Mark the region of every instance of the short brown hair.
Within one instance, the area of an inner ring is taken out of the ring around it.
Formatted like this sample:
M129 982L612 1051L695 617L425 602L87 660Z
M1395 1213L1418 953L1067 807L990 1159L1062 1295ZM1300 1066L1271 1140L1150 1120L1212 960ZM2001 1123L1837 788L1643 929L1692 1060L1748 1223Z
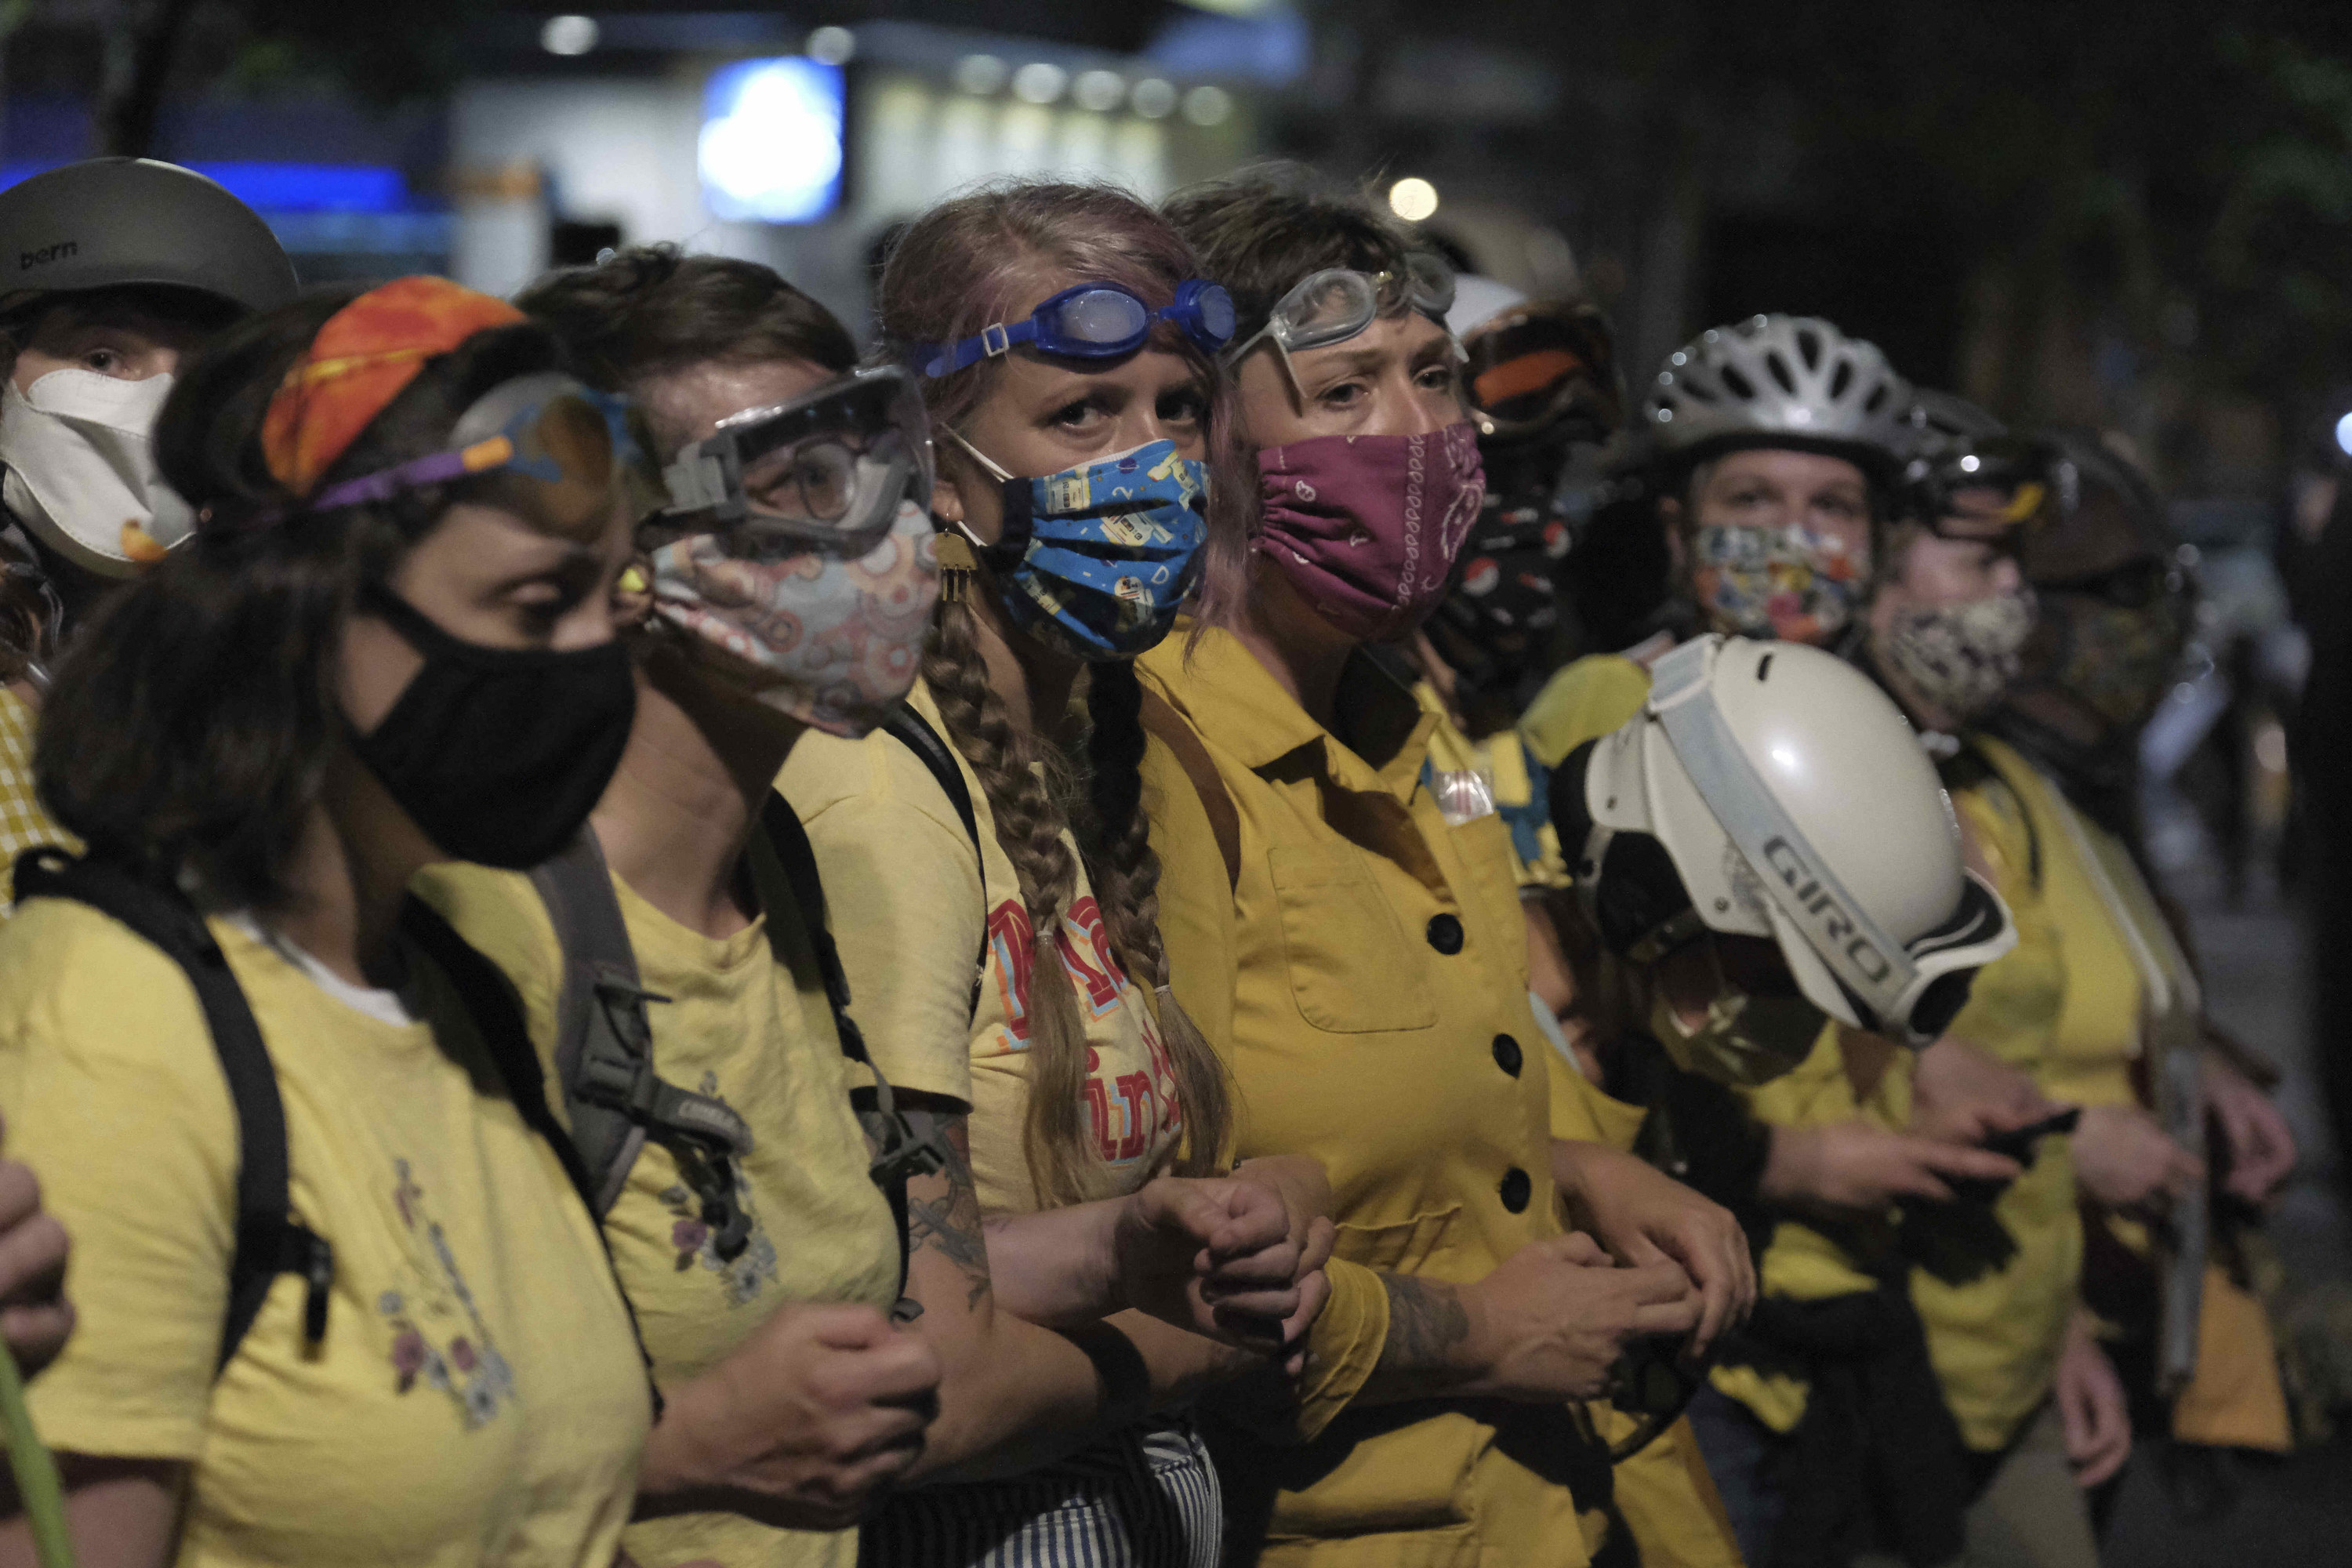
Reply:
M675 245L660 244L622 249L596 266L562 269L543 276L516 297L518 307L555 331L585 380L608 391L631 392L648 379L701 363L740 364L797 358L845 374L856 366L858 352L846 328L824 307L765 265L730 258L687 254Z

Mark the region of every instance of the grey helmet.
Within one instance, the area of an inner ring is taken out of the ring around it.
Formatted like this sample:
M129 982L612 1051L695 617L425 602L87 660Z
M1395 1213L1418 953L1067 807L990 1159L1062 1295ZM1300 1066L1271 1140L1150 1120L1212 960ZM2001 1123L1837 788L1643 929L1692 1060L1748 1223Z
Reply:
M1916 388L1912 405L1904 419L1907 436L1901 453L1906 463L1938 462L1965 454L1978 444L2007 435L2007 427L1989 411L1953 393Z
M2010 492L2023 508L2019 521L2040 507L2051 479L2052 455L2044 442L2012 435L2000 420L1978 405L1949 392L1920 389L1906 418L1906 442L1899 456L1898 509L1933 526L1950 512L1955 493L1972 489L1990 489Z
M292 300L299 288L293 267L268 224L246 204L209 178L183 167L152 160L110 157L74 163L23 180L0 193L0 312L22 304L35 294L129 286L167 287L198 291L255 312Z
M1654 455L1676 468L1738 447L1792 447L1847 458L1883 476L1891 477L1909 442L1906 416L1915 403L1911 390L1874 343L1847 336L1824 319L1770 314L1708 331L1670 355L1654 378L1641 410Z

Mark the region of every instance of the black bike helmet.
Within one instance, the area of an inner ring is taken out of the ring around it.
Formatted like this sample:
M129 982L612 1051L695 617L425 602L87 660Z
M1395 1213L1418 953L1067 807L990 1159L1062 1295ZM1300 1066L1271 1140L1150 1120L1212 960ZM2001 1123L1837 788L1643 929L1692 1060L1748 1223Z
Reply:
M26 179L0 193L0 313L19 306L35 294L136 286L184 289L229 302L247 312L271 309L293 299L299 287L292 264L260 216L215 181L183 167L152 160L110 157L75 163Z

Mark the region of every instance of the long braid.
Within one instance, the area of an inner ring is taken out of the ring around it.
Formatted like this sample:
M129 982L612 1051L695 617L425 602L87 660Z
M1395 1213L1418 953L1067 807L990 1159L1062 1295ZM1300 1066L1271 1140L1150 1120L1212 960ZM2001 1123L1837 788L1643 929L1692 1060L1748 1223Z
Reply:
M892 250L876 300L883 361L906 363L918 344L959 341L1072 280L1113 281L1156 303L1200 273L1190 249L1168 224L1133 196L1112 187L1047 180L1005 182L944 202L913 224ZM986 678L969 606L941 605L923 668L953 740L981 780L1038 938L1030 995L1029 1106L1024 1133L1028 1166L1044 1203L1096 1195L1109 1185L1087 1110L1087 1053L1075 986L1046 982L1061 973L1057 923L1074 895L1077 866L1061 837L1068 819L1053 787L1032 772L1042 762L1050 773L1066 761L1048 739L1017 735ZM1120 964L1161 992L1161 1034L1183 1102L1187 1170L1206 1169L1222 1154L1231 1096L1213 1056L1164 991L1166 966L1157 920L1158 873L1137 803L1142 742L1132 670L1104 666L1093 673L1107 707L1092 743L1119 750L1091 769L1105 799L1085 802L1088 873ZM1197 365L1211 391L1205 445L1211 469L1209 581L1195 613L1212 621L1245 575L1255 477L1242 462L1230 399L1200 347L1163 322L1153 341ZM925 383L924 400L934 426L959 430L991 395L1006 365L996 357ZM961 457L941 447L941 471L959 471Z
M1174 997L1159 921L1160 863L1150 842L1148 820L1140 805L1140 767L1147 742L1140 720L1141 689L1131 663L1113 660L1091 666L1088 688L1088 869L1114 948L1129 973L1158 992L1160 1025L1184 1119L1186 1139L1177 1174L1203 1175L1219 1169L1232 1113L1232 1088L1223 1064Z
M940 605L925 649L922 670L953 742L971 764L987 799L998 842L1013 867L1034 935L1027 1003L1029 1098L1024 1128L1025 1162L1041 1203L1054 1207L1101 1195L1105 1176L1092 1128L1084 1118L1088 1050L1075 994L1060 954L1059 926L1076 888L1077 865L1062 836L1068 819L1051 790L1030 763L1037 759L1031 745L1015 731L1003 702L988 682L970 606L958 603Z

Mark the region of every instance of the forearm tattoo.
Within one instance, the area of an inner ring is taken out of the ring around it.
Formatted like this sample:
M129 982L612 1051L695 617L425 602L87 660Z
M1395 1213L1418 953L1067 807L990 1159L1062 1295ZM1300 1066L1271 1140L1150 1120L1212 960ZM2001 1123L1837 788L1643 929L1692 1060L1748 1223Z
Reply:
M1374 1374L1409 1381L1433 1380L1446 1369L1452 1350L1469 1337L1468 1314L1453 1285L1390 1274L1381 1276L1388 1295L1391 1312L1389 1328Z
M975 1309L992 1289L982 1217L969 1155L967 1118L960 1115L943 1119L948 1157L943 1175L948 1190L942 1197L926 1199L908 1194L909 1245L936 1250L962 1271L969 1281L968 1309Z

